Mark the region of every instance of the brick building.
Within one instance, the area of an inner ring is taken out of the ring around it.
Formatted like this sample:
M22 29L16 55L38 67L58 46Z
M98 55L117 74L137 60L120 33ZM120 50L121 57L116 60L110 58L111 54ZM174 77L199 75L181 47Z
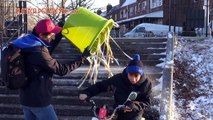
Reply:
M163 9L162 4L163 6L162 0L120 0L120 4L115 7L117 8L113 10L113 8L108 12L107 17L110 18L114 19L120 26L120 30L121 34L126 32L130 30L136 26L137 25L144 22L151 23L157 23L162 24L163 22Z
M181 26L186 30L192 31L190 30L193 29L197 27L203 27L204 23L204 14L203 5L203 1L199 0L171 0L171 3L169 3L169 0L164 0L163 11L164 11L164 15L163 24L165 24L169 25L169 24L177 26ZM171 5L171 9L170 10L169 5Z
M210 6L209 4L210 10L210 20L213 21L213 1L211 0L210 1Z
M120 30L121 34L126 32L130 30L140 23L154 23L180 26L184 27L184 30L188 30L190 31L194 29L196 27L203 27L204 16L203 5L203 1L201 0L120 0L120 4L114 7L108 12L107 13L107 18L111 18L115 20L120 26ZM212 0L211 3L213 3Z

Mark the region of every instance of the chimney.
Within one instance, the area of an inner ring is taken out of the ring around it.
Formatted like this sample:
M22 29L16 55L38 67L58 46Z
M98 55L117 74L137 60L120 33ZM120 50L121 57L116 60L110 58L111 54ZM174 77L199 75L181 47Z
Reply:
M97 11L98 16L99 15L103 12L99 9Z
M106 12L109 13L109 12L112 8L112 5L110 4L108 4L107 7L106 11L107 10Z
M119 0L119 4L120 6L127 0Z

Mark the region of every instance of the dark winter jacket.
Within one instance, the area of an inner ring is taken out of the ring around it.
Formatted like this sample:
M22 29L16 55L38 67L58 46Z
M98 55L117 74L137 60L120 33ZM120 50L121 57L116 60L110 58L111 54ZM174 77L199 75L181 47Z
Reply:
M65 75L69 73L80 66L83 60L80 56L78 60L68 63L70 64L62 64L57 61L57 60L52 58L49 52L48 48L49 46L45 44L45 43L38 38L32 34L30 34L23 37L19 38L11 43L18 47L23 49L22 50L24 56L26 69L26 73L29 81L27 86L21 89L20 90L20 101L22 105L33 107L43 107L49 105L51 101L52 91L52 80L53 74L56 74L61 76ZM60 36L59 41L61 38Z
M140 107L134 108L139 110L140 109L142 110L149 106L151 102L150 98L152 85L149 79L145 78L145 75L142 76L140 81L136 85L130 84L132 83L128 80L128 76L125 70L123 72L112 77L107 80L102 81L97 83L98 84L93 85L86 89L81 92L85 94L86 94L90 97L94 96L102 92L106 92L107 91L112 89L110 88L114 88L115 89L114 94L114 103L115 101L114 107L124 104L128 97L131 92L134 91L138 93L138 95L135 101L135 102L139 103Z

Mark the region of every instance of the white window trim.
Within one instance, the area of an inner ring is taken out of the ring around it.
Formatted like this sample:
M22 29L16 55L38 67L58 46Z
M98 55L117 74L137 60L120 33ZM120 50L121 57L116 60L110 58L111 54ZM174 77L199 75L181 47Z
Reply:
M138 3L138 12L142 11L141 10L141 3Z
M142 7L142 11L145 10L146 10L147 2L148 1L143 1L141 5Z
M150 8L154 8L159 7L163 5L163 1L161 0L155 0L155 2L152 1L154 0L150 0Z
M117 21L117 14L115 14L115 21Z
M123 18L122 11L120 11L120 18Z

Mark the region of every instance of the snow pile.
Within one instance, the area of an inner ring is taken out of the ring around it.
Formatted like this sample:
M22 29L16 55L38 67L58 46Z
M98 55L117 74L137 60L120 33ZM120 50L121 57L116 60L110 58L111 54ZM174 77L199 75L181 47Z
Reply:
M174 92L175 96L175 111L178 111L178 114L176 114L175 119L180 120L213 120L213 39L199 40L193 40L179 39L178 44L175 49L175 73L174 78L175 88Z

